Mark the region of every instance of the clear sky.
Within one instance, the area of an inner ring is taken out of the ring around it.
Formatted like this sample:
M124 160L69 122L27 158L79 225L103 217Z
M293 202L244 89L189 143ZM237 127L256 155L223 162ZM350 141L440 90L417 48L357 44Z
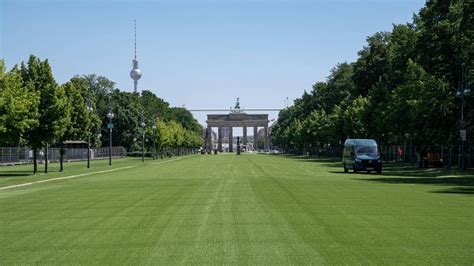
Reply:
M408 23L424 4L425 0L369 0L271 1L267 0L219 1L87 1L20 1L0 0L0 57L4 58L9 68L22 61L26 61L30 53L49 60L58 83L64 83L76 74L94 74L102 75L116 82L119 89L133 92L133 82L128 75L132 67L133 49L133 20L137 18L138 36L138 61L144 75L139 82L139 88L150 90L174 106L183 106L190 108L228 108L234 105L236 96L241 98L241 108L284 107L286 96L291 102L316 82L325 80L333 66L339 62L354 61L365 42L366 37L378 31L390 31L393 23ZM205 120L205 113L194 113L202 124ZM278 117L275 112L270 114L271 118Z

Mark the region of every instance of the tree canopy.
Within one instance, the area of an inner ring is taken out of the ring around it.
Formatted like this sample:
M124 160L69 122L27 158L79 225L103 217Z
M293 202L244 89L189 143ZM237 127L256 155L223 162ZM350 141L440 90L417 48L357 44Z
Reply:
M474 1L465 1L428 1L410 23L394 25L390 32L378 32L367 38L367 43L359 52L356 62L337 64L330 72L329 76L326 80L315 83L310 93L304 92L301 98L296 99L293 105L281 111L277 123L271 130L274 143L280 147L301 152L310 147L326 145L340 145L347 137L374 138L384 145L402 143L407 133L416 136L415 142L422 145L445 144L455 144L459 139L458 135L460 110L460 99L455 97L461 75L461 67L463 63L469 71L467 85L472 88L474 68ZM474 129L474 100L468 96L465 100L465 117L468 131Z
M4 60L0 60L0 145L26 145L38 150L46 144L54 145L67 140L91 140L92 146L98 146L109 141L107 113L111 110L114 114L113 122L113 146L123 146L129 150L133 148L135 142L140 136L141 121L145 122L147 135L153 140L153 125L158 127L156 138L160 147L200 147L202 143L202 127L188 110L181 108L170 107L169 103L158 97L150 91L144 90L141 94L122 91L115 87L115 83L107 78L94 74L73 77L67 82L61 85L56 84L48 59L43 61L32 55L26 63L22 62L20 67L16 66L6 72Z

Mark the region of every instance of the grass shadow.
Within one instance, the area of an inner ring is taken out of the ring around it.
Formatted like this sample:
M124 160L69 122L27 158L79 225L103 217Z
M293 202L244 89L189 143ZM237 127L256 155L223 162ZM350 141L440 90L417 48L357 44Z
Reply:
M457 169L439 168L421 168L398 162L390 162L388 163L383 163L382 172L382 176L388 176L411 177L444 177L455 176L470 177L474 178L474 171L468 170L464 172ZM334 168L338 170L330 171L328 172L332 173L344 173L342 165L342 162L334 159L327 159L323 160L315 159L310 159L316 162L320 162L322 167Z
M353 180L391 184L433 185L442 186L450 186L452 187L431 192L436 193L441 193L474 195L474 171L470 170L464 172L457 169L439 168L422 168L398 162L383 163L382 175L377 175L374 171L369 175L365 172L361 172L357 174L350 172L347 175L351 175ZM321 166L330 168L329 173L345 174L340 160L333 158L313 158L305 156L286 156L286 157L302 161L318 162Z
M359 178L356 180L361 180L365 181L386 183L393 184L416 184L435 185L458 186L474 186L474 178L467 176L465 177L415 177L411 178L403 177L400 178L394 177L372 178L368 179Z
M0 171L0 178L3 177L14 177L19 176L17 177L26 176L32 176L34 175L32 171Z
M424 185L451 186L454 187L430 192L435 193L463 194L471 195L474 194L474 177L466 175L468 176L449 176L427 177L392 177L370 178L351 178L354 180L370 182L376 182L390 184L401 184Z
M287 158L292 159L300 161L311 162L328 163L336 165L340 165L340 161L338 158L324 157L318 157L299 155L294 155L282 154L284 155L279 155Z
M390 163L383 166L385 176L386 175L392 176L427 177L431 177L454 176L452 175L461 176L473 176L474 172L469 171L463 172L456 169L440 168L421 168L414 166L409 165L405 165L398 163Z
M474 187L452 187L454 188L444 189L445 190L431 191L434 193L440 193L457 194L474 195Z

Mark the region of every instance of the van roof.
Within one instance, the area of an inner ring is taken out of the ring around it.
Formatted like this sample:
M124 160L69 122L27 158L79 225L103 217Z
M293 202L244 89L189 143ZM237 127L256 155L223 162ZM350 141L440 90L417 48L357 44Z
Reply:
M345 143L345 144L362 145L377 145L376 141L373 139L347 139Z

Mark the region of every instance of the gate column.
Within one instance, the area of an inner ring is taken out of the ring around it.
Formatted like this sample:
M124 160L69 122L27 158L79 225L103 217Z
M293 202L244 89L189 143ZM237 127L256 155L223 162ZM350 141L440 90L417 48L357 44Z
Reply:
M206 139L207 145L206 149L209 151L213 150L212 149L212 126L211 128L208 124L207 131L207 137Z
M222 150L222 144L223 136L222 127L218 127L218 151L221 152Z
M229 152L233 152L233 127L229 127Z
M269 151L269 130L267 125L265 128L264 126L264 149L266 152Z
M254 150L257 150L258 148L258 127L254 126L254 130L253 128L254 134L253 132L254 141L253 139Z
M243 126L243 145L247 145L247 126Z

